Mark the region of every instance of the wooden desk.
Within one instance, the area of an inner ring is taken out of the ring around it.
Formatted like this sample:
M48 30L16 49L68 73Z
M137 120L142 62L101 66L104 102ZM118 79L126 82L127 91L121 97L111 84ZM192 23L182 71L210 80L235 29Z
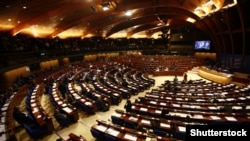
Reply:
M250 121L247 114L243 113L237 113L231 114L233 113L215 112L202 112L189 110L183 110L171 109L167 109L169 110L169 114L165 115L168 116L168 119L179 119L184 120L189 116L193 121L207 123L216 121L221 122L250 122ZM147 106L140 104L133 104L132 109L134 112L142 114L149 115L156 117L160 117L161 115L162 110L166 110L166 109L153 106Z
M218 72L213 70L208 69L204 67L200 67L199 70L198 75L199 73L199 77L200 76L211 81L223 84L227 84L231 82L232 78L231 79L231 75L223 73Z
M12 95L8 104L8 107L6 111L6 123L5 121L6 126L5 129L6 127L5 133L8 141L10 139L15 141L16 140L14 128L15 126L14 120L12 114L14 110L14 107L20 105L20 102L24 99L28 92L28 85L22 85L24 86L20 87L17 93Z
M70 133L68 136L70 137L65 141L87 141L84 137L75 135L74 133Z
M166 141L170 141L171 139L167 137L163 137L154 135L154 137L152 137L152 135L134 130L132 130L128 128L114 125L115 124L108 123L103 121L97 120L97 124L93 125L91 128L92 130L96 130L103 134L104 135L109 135L119 140L128 140L141 141L145 141L147 139L152 138L156 138L157 140Z
M78 112L76 107L75 107L69 103L60 96L58 92L58 87L57 89L58 85L55 83L53 84L52 93L52 99L58 107L60 110L61 111L67 115L73 122L77 122L79 118Z
M154 71L153 74L155 76L164 76L168 75L175 76L173 75L182 76L183 75L185 71L181 71L177 70L177 71L170 70L168 71Z

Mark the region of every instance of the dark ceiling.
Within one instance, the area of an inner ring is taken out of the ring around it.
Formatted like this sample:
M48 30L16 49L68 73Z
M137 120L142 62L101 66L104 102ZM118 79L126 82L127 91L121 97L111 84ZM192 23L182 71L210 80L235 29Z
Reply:
M236 0L1 0L0 21L0 30L10 31L11 35L22 34L29 34L35 37L44 37L48 38L57 36L62 38L73 37L80 37L82 38L94 36L101 36L107 38L118 38L122 37L128 38L132 37L133 38L154 38L157 33L161 31L163 27L167 27L169 29L173 29L185 27L196 27L206 32L210 29L204 24L200 24L201 20L219 11L224 7L237 2ZM109 10L104 10L102 9L107 6ZM193 20L193 22L187 21L188 18ZM131 15L126 15L126 12L130 12Z

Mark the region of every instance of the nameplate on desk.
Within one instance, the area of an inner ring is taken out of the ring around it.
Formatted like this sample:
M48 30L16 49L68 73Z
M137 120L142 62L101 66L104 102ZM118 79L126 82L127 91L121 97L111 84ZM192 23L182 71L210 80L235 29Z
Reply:
M4 105L3 107L8 107L10 103L10 101L7 101Z
M224 102L226 100L222 99L216 99L220 102Z
M134 105L130 108L135 109L136 107Z
M9 108L8 107L5 107L1 108L1 111L5 111Z
M63 104L63 101L59 101L57 102L59 105Z
M210 116L210 118L212 118L214 120L220 120L221 118L217 116Z
M105 132L107 129L107 127L102 125L97 125L96 128L97 129L100 131Z
M153 95L148 94L147 96L150 97L159 98L159 96Z
M224 118L229 121L238 121L235 117L231 117L227 116Z
M134 141L137 140L137 136L129 133L126 133L124 137L126 139Z
M172 98L170 97L165 97L165 99L172 100Z
M182 126L178 126L178 130L181 132L186 132L186 128Z
M157 138L148 137L147 136L145 141L157 141Z
M65 107L62 109L68 113L71 113L72 111L72 109L68 107Z
M238 97L238 99L242 100L246 100L246 98L244 97Z
M230 101L234 101L236 99L232 98L228 98L225 100Z
M180 107L180 105L178 104L172 104L174 108L175 107Z
M1 118L1 122L4 123L6 122L6 117L5 116Z
M203 115L197 115L197 114L192 117L198 119L203 119Z
M202 107L198 105L193 105L191 106L189 107L194 109L197 108L198 109Z
M170 124L162 123L160 123L160 126L163 127L170 128Z
M85 104L91 106L93 104L90 102L85 102Z
M5 132L6 130L6 125L4 124L0 124L0 132Z
M60 105L63 107L66 107L68 105L64 103L65 104Z
M0 140L3 141L7 140L7 134L3 134L0 136Z
M110 128L105 132L107 133L114 136L119 136L117 135L121 132L120 131L113 129L115 128Z
M176 116L183 117L187 117L187 114L179 113L175 113Z
M163 112L160 110L155 110L155 113L160 114Z
M228 94L228 92L223 92L220 94L224 95Z
M33 107L36 107L37 105L38 104L34 103L30 105Z
M250 106L246 106L247 111L249 108L250 110Z
M148 120L143 119L142 118L141 123L146 124L150 124L150 121Z
M116 112L112 114L112 116L119 117L121 117L121 114L120 113L116 113Z
M37 118L41 118L43 116L41 115L37 115Z
M82 98L80 100L81 102L85 102L86 100Z
M115 96L121 96L117 93L114 93ZM108 92L110 92L109 90Z
M157 104L157 102L153 101L148 102L151 104Z
M81 99L81 97L77 94L73 94L74 98L77 99Z
M184 105L181 106L185 108L190 108L190 105L188 105L184 104Z
M137 121L139 119L136 117L131 116L130 118L129 116L129 120L133 121Z
M160 105L162 106L166 106L168 104L161 102Z
M35 99L31 99L30 101L31 103L35 102Z
M39 111L39 109L38 108L34 108L33 110L32 108L32 113L35 113Z
M217 108L213 106L209 106L208 108L212 110L217 110Z
M143 107L138 110L142 111L147 111L148 109Z
M239 110L243 108L240 106L232 106L232 109L237 110Z
M181 98L176 98L176 100L180 101L184 99Z
M176 95L177 95L181 96L185 94L183 93L176 93Z
M213 96L213 94L212 93L208 93L205 95L209 96Z
M206 100L202 99L196 99L197 102L204 102Z

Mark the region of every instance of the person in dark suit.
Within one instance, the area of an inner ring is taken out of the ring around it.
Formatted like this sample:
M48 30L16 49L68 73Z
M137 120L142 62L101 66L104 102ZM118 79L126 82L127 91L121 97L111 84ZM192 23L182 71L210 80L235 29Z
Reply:
M66 85L62 82L60 82L58 88L63 98L65 99L66 97L67 90Z
M32 120L28 115L21 111L20 110L18 107L14 107L14 110L12 114L14 119L20 124L29 123L33 122L32 121Z
M176 74L174 77L174 80L173 80L175 84L178 83L178 79Z
M184 73L183 80L184 83L188 82L187 77L188 79L187 73Z
M98 106L98 108L99 108L103 111L108 111L109 109L109 107L108 103L106 103L103 99L99 97L96 102L97 102Z
M131 100L128 99L125 105L124 106L125 110L126 108L126 112L131 112L132 108L132 105Z
M165 118L168 117L169 111L168 109L163 109L165 110L162 110L161 114L161 118Z
M61 113L60 111L56 109L54 115L55 119L58 121L61 126L68 126L71 122L69 118L68 118L66 114Z

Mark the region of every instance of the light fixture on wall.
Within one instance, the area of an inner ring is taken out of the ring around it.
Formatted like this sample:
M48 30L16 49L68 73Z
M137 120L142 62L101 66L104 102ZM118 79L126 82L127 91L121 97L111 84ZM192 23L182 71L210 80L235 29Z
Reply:
M109 10L110 8L110 3L108 2L104 2L100 5L102 5L102 9L105 11Z
M130 11L128 11L124 14L127 16L131 16L132 14L132 12Z

